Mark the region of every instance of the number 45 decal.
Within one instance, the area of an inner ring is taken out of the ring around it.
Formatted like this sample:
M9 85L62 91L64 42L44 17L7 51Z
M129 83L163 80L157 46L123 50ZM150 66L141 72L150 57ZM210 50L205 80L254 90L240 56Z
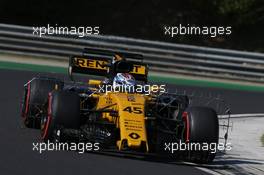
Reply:
M137 114L142 114L143 113L141 107L133 107L129 106L123 109L125 110L122 111L128 111L126 112Z

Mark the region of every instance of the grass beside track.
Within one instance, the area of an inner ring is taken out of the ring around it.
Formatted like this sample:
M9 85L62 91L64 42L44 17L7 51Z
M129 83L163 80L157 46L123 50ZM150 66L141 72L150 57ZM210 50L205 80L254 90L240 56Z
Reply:
M151 75L151 72L148 80L163 83L161 82L166 83L180 85L194 86L201 87L207 87L218 88L236 90L249 91L253 91L264 92L264 86L259 86L240 84L236 83L222 82L213 81L205 80L194 80L175 77L168 77L156 75ZM42 65L29 64L0 61L0 69L22 70L34 71L39 72L45 72L58 73L67 74L67 68L62 67L58 67Z

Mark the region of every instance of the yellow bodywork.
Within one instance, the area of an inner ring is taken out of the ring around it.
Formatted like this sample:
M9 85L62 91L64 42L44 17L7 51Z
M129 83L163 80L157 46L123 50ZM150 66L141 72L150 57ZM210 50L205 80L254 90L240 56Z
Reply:
M116 143L119 150L123 149L127 146L132 149L139 149L143 148L147 152L149 151L145 123L145 103L147 99L144 95L133 93L135 94L116 92L107 92L109 93L97 94L96 96L98 99L97 110L104 109L113 110L117 112L117 116L112 116L112 114L105 112L102 117L110 122L115 123L116 127L120 129L120 138Z
M97 100L96 105L96 111L100 111L103 119L115 124L116 128L120 129L120 138L115 142L119 150L125 149L128 147L132 149L139 149L149 152L145 122L145 104L151 97L143 94L137 93L111 92L104 93L98 92L98 89L102 83L100 80L89 80L88 84L94 87L89 89L94 90L94 93L88 96ZM99 75L108 75L111 67L107 65L112 65L110 61L99 57L95 59L93 55L89 57L72 57L72 66L76 68L76 72L83 73L80 70L84 71L86 73L90 73L94 74L94 71L98 70L101 74ZM128 72L136 76L143 76L143 79L140 81L145 81L148 71L148 66L140 62L133 62L133 68ZM115 54L113 58L114 61L117 62L125 59L119 54Z

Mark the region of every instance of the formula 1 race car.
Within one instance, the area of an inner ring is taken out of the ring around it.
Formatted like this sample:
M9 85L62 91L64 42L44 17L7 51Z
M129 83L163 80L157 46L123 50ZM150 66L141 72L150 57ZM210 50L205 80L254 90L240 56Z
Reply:
M110 51L94 49L85 49L82 55L69 57L69 75L72 81L64 82L56 78L42 77L35 77L24 85L24 94L22 102L22 116L24 125L29 128L41 129L41 138L43 141L64 142L70 141L100 143L100 150L114 149L121 152L129 152L163 155L171 157L170 146L176 143L197 144L203 143L212 144L218 144L219 130L218 116L214 109L204 106L190 106L190 101L188 96L169 93L165 91L160 86L148 85L148 66L143 61L142 55L125 52L117 53ZM210 163L214 158L216 153L209 150L187 150L178 150L175 157L184 157L184 160L201 163ZM111 87L116 76L118 73L132 75L137 84L132 86L142 87L140 90L133 88L128 90L115 87ZM97 79L98 80L90 79L88 83L76 82L73 73L84 74L105 77L105 80Z

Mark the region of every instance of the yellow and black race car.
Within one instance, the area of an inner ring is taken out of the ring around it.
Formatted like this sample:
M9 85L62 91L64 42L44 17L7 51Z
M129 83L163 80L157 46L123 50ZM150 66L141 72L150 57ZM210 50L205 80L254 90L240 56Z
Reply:
M69 60L69 74L72 80L68 82L64 82L58 79L43 77L36 77L25 84L25 91L22 104L22 116L25 126L31 128L41 128L41 137L43 141L62 142L66 142L70 141L99 143L101 151L110 149L125 152L152 154L163 155L170 157L182 158L186 160L202 163L206 163L211 162L214 158L216 153L208 149L190 149L189 145L206 144L210 145L218 144L219 130L219 126L217 114L215 110L211 108L203 106L189 106L189 100L188 96L184 95L171 94L165 91L162 86L148 85L148 66L144 63L141 55L129 53L117 53L109 51L90 49L85 49L81 56L72 56ZM123 89L113 85L117 74L128 74L134 77L135 83L127 91L127 86ZM104 76L106 80L99 79L95 80L90 79L88 83L83 83L74 81L73 73L80 73L89 75ZM179 149L182 144L185 144L184 149Z

